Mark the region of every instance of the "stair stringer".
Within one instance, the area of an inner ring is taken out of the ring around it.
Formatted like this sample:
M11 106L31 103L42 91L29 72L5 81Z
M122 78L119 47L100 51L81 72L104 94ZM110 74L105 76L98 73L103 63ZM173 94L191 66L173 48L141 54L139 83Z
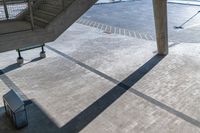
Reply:
M27 31L19 32L8 34L0 35L0 52L5 52L10 50L14 50L20 48L22 48L30 46L37 44L39 44L53 41L54 39L55 41L55 36L52 31L48 31L43 29L38 29L38 30L31 31L33 30Z
M98 1L96 0L76 0L60 14L45 28L48 28L46 29L54 32L55 39L57 38L65 31L77 20L90 8Z
M0 52L4 52L6 51L13 50L30 46L37 44L45 43L54 41L55 40L79 18L93 5L95 4L97 0L75 0L72 4L65 9L53 20L44 28L27 31L25 31L13 33L8 34L0 35Z

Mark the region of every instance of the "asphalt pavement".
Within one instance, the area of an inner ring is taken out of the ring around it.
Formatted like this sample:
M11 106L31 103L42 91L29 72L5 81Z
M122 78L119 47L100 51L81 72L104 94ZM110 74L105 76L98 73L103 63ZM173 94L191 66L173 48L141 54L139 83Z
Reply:
M151 0L136 0L134 1L129 1L109 4L105 4L95 5L86 13L82 16L82 18L98 22L112 26L126 29L134 31L140 33L146 33L150 34L155 37L155 33L152 2ZM176 29L173 27L178 26L179 26L190 18L194 15L200 10L200 6L183 4L168 3L168 19L169 25L168 23L169 31L169 39L170 41L179 42L191 42L196 43L200 42L200 13L198 14L191 20L183 26L183 29Z

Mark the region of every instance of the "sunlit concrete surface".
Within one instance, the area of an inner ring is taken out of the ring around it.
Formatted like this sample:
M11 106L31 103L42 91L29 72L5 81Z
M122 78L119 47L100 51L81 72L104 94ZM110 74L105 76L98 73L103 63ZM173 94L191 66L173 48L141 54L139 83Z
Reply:
M0 99L0 133L7 133L70 133L80 132L85 133L153 133L157 132L164 133L196 133L200 132L200 103L200 68L200 49L199 44L170 43L170 51L168 56L160 56L156 55L156 46L155 42L142 40L119 35L104 33L100 30L78 24L75 24L54 42L47 44L46 50L47 54L47 58L43 59L39 59L39 49L23 52L22 55L25 59L25 63L21 68L16 65L17 52L13 51L0 54L0 69L5 73L0 75L0 97L10 89L16 90L23 98L31 100L32 104L27 105L29 126L20 130L15 130L9 120L5 116L2 102Z
M200 0L168 0L168 2L176 4L183 4L194 5L199 6L200 4Z

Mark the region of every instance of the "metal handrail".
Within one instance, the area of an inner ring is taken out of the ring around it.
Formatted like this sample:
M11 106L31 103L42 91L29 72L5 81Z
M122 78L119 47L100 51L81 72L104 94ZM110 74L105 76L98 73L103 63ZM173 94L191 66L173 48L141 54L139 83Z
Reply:
M32 4L31 0L28 0L28 6L30 18L31 22L31 27L33 31L34 28L34 20L33 15Z
M3 4L5 15L8 21L9 17L7 6L6 1L6 0L3 0Z
M0 20L1 19L0 21L8 20L12 20L16 12L13 12L12 9L17 10L17 6L16 7L14 6L19 4L19 10L22 9L20 10L24 10L23 7L24 7L23 2L24 4L29 2L26 2L29 0L13 0L15 1L9 0L0 0L0 6L2 6L2 8L0 8L4 11L2 13L1 11L0 18L1 16ZM19 12L16 14L16 18L19 14L17 14L21 12ZM2 16L5 16L5 19L3 19L4 17ZM16 9L14 9L15 7Z
M7 0L6 3L10 4L23 3L27 0ZM4 3L3 2L3 0L0 0L0 4Z
M34 16L35 11L37 11L39 6L43 3L45 4L46 2L46 0L0 0L1 6L2 7L1 10L4 10L1 15L2 15L2 20L0 20L1 21L14 21L12 20L20 21L24 19L25 19L24 16L28 16L30 27L28 25L28 27L21 30L14 31L10 31L5 33L1 33L0 35L5 34L11 33L15 33L21 31L36 30L36 24ZM64 10L66 7L65 2L68 2L65 0L60 0L59 3L59 5L62 4L60 8L62 12L62 8ZM20 11L15 14L14 11L16 10ZM19 7L18 5L19 3ZM21 6L22 4L22 8Z

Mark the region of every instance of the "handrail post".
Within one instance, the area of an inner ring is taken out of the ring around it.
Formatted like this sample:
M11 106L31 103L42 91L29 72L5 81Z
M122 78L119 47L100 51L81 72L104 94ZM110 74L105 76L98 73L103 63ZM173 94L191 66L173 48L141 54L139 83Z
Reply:
M8 21L9 17L8 11L7 7L6 2L7 1L3 0L3 3L5 15Z
M33 12L32 7L31 0L28 0L28 6L30 18L32 31L34 28L34 23Z

